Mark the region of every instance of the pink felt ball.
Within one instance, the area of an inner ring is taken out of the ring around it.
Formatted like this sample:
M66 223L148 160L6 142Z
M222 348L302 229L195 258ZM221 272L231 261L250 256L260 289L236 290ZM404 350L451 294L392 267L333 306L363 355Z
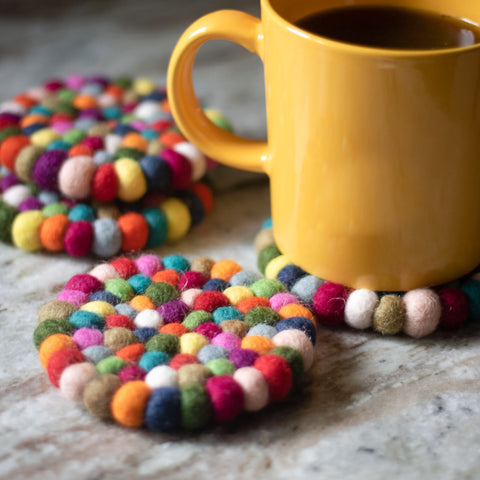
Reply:
M243 367L236 370L233 376L234 380L241 386L244 396L244 407L246 411L258 411L268 404L269 396L269 391L268 384L263 374L257 369L253 367Z
M331 282L326 282L318 288L313 298L313 308L314 312L317 316L319 323L326 326L333 327L341 325L344 320L344 316L345 304L348 297L348 289L342 285Z
M72 222L67 228L64 240L65 249L71 256L80 257L89 253L93 239L93 228L91 223L85 220L81 220L76 222Z
M242 412L244 405L243 391L240 385L229 375L220 375L209 378L206 383L205 386L211 401L215 420L219 422L228 422L232 420Z
M187 271L180 276L177 287L181 291L193 288L202 288L205 283L206 283L207 279L201 272L193 271Z
M214 338L216 336L222 333L222 330L220 326L213 322L206 322L197 326L194 330L195 333L198 333L202 335L210 340Z
M109 264L99 264L90 271L88 274L96 278L101 282L104 283L108 280L121 277L120 275L114 267Z
M95 365L87 362L73 364L65 368L60 376L59 387L62 394L66 399L77 403L81 403L83 399L83 392L87 384L97 373Z
M103 334L100 330L91 328L81 328L76 330L73 336L74 341L80 350L96 345L103 345Z
M139 380L143 380L146 375L146 371L139 366L134 364L132 364L125 367L118 373L118 377L121 382L125 383L130 381Z
M210 343L217 346L221 347L229 351L240 347L241 341L238 336L231 332L223 332L213 337Z
M58 183L59 189L65 196L76 199L83 199L90 196L92 180L96 170L96 166L92 158L88 156L76 156L68 159L61 166L58 176Z
M281 308L287 305L292 304L298 304L300 303L297 297L292 294L288 293L278 293L269 298L271 308L277 312L279 312Z
M74 290L80 291L89 294L94 292L103 288L103 283L93 276L88 274L77 274L72 277L66 284L65 289Z
M461 326L467 321L468 315L468 300L466 295L461 289L455 288L443 288L437 292L440 299L442 311L439 324L442 328L451 329L459 328Z
M149 277L151 277L156 273L163 268L160 258L154 255L149 254L145 254L140 256L135 262L137 266L139 272Z
M59 300L66 301L78 307L79 307L88 301L89 294L76 290L69 290L65 289L58 294L56 299Z
M433 332L438 326L441 314L441 303L437 294L432 289L423 288L408 291L403 297L403 301L406 309L406 315L403 329L406 334L414 338L421 338Z
M195 300L202 292L202 290L197 288L192 288L182 292L180 297L183 302L191 308L193 308Z

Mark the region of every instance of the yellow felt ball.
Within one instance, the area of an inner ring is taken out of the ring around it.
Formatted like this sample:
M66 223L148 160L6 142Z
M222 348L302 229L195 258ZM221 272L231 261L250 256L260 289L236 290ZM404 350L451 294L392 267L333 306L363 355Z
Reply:
M85 304L79 309L81 310L91 312L99 315L103 317L107 317L108 316L117 313L112 305L104 301L93 301Z
M127 158L122 158L113 163L118 181L118 189L117 194L120 200L127 202L132 202L141 198L147 192L147 185L146 180L140 165L137 161Z
M204 346L209 342L203 335L193 332L183 334L180 338L180 350L182 354L186 354L197 355L198 351Z
M286 266L293 263L284 255L279 255L281 256L276 257L269 262L266 267L265 271L265 275L267 279L275 279L280 271Z
M16 216L11 228L12 241L17 247L27 251L34 251L42 249L42 244L40 238L40 232L41 226L45 219L45 217L41 211L37 210L28 210L20 213Z
M189 229L191 224L191 218L190 213L186 205L176 198L169 198L163 202L160 208L167 218L167 242L174 242L185 236Z
M156 85L151 79L144 77L139 77L134 81L133 85L133 89L135 93L141 96L147 95L151 93L156 89Z
M49 144L58 139L62 137L54 130L50 128L44 128L39 130L32 134L30 138L31 144L39 147L46 148Z
M227 297L232 305L236 305L245 299L254 296L253 291L249 288L245 286L231 286L224 290L223 292Z

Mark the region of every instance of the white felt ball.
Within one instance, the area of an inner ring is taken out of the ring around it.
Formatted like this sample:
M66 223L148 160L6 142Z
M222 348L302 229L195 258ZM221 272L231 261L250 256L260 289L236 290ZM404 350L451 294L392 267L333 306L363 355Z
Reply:
M431 333L437 328L441 315L441 303L439 297L433 290L425 288L410 290L403 296L403 300L406 310L406 315L404 325L404 333L415 338L419 338L427 335Z
M107 134L104 138L104 144L105 150L109 153L113 155L116 151L118 149L119 149L122 143L122 137L116 134Z
M269 396L269 392L268 385L262 373L254 367L244 367L235 371L233 378L242 388L244 396L244 407L246 411L258 411L268 404Z
M24 115L26 111L25 107L18 103L14 101L7 101L0 104L0 113L2 113L6 112L15 114L20 115Z
M359 289L352 292L349 296L346 302L344 314L345 322L350 326L356 329L365 329L371 327L373 322L373 317L374 311L380 301L375 291L367 289Z
M159 365L150 370L147 374L144 381L150 388L154 389L162 387L171 386L178 386L178 375L177 371L166 365Z
M140 311L136 317L134 322L136 326L140 328L143 327L160 328L164 323L162 316L155 310L151 309L147 309Z
M203 153L197 148L189 142L180 142L173 147L173 151L174 150L188 159L192 167L192 180L197 181L202 178L206 171L207 167L207 162L205 157Z
M196 298L202 293L202 290L197 288L192 288L186 290L182 292L180 297L181 301L187 305L188 307L193 308L194 303Z
M313 363L314 357L314 348L309 338L303 331L296 329L288 329L280 332L271 339L276 346L288 346L298 351L302 356L304 363L304 369L305 371L309 369Z
M32 193L30 189L24 185L18 184L10 187L2 193L2 197L3 201L8 204L16 208L18 208L21 203L28 198L32 197Z
M34 86L36 87L32 87L26 92L28 96L38 101L40 101L44 99L48 94L47 90L44 87L40 86Z
M148 121L160 112L161 112L161 108L159 103L151 100L147 100L140 103L138 105L135 109L134 114L137 118Z
M98 104L102 107L104 108L114 106L116 105L117 101L115 97L107 93L102 93L98 98Z
M84 389L87 384L97 373L94 364L87 362L83 362L81 363L74 364L65 368L62 373L59 382L59 387L63 396L69 400L74 402L81 403Z
M120 277L120 275L116 269L112 265L108 264L99 264L92 269L88 274L96 278L101 282L105 282L111 279Z

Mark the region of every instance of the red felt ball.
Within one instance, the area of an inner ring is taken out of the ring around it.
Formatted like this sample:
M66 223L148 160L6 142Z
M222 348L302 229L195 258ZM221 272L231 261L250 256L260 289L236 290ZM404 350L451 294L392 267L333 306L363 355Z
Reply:
M186 290L192 288L202 288L205 283L206 283L207 279L201 272L193 271L187 271L181 275L178 281L177 288L181 291Z
M49 378L51 382L55 387L59 388L59 383L61 375L64 369L70 365L77 363L85 362L86 360L85 356L79 350L71 348L64 348L52 354L48 362L47 370Z
M92 183L91 195L94 200L105 202L113 201L116 198L118 189L118 179L113 163L106 163L99 166L94 175Z
M212 403L213 413L215 420L219 422L227 422L232 420L242 412L244 404L244 400L243 391L240 385L229 375L220 375L209 378L206 383L205 387Z
M104 144L103 137L99 136L92 136L84 139L81 143L81 144L86 146L90 148L92 151L96 151L104 148Z
M134 260L126 257L121 257L114 260L110 263L123 279L127 279L132 276L138 274L138 268Z
M137 328L133 320L128 317L129 316L118 314L114 314L106 317L105 320L105 328L110 329L119 327L128 329L129 330L134 330Z
M220 326L213 322L204 322L206 323L202 323L195 328L194 332L202 335L210 340L224 331L222 329Z
M171 148L161 151L160 155L169 165L172 173L171 188L178 190L185 190L192 184L192 165L185 157L172 149Z
M228 297L221 292L217 291L206 291L199 294L196 298L194 302L194 310L203 310L211 313L217 309L217 308L229 306L230 304Z
M452 329L458 328L466 322L468 317L468 298L462 290L457 288L442 288L437 293L440 299L441 305L441 315L439 325L441 328Z
M96 278L88 274L77 274L72 277L66 284L65 289L78 291L89 294L99 290L103 288L103 283Z
M280 401L286 397L292 386L293 377L291 369L287 360L282 356L274 354L265 354L256 359L253 366L262 373L268 384L269 392L269 397L271 401Z
M85 220L81 220L76 222L72 222L67 228L64 240L64 245L65 249L71 256L78 257L84 256L90 252L93 239L93 228L91 223Z
M323 325L333 327L341 325L344 320L344 313L345 305L349 292L347 288L339 284L331 282L327 282L320 286L314 295L313 302L313 308L314 312L317 316L319 322Z
M15 135L7 138L0 144L0 161L7 169L12 170L14 169L16 159L21 149L30 144L30 139L23 135Z
M174 370L178 370L183 366L189 364L198 364L200 363L198 359L195 355L184 353L180 353L178 354L177 354L171 359L169 363L169 367L173 368Z

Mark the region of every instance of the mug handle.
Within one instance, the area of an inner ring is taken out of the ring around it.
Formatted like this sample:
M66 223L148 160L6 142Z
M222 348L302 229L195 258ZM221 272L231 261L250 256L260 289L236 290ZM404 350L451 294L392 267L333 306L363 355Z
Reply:
M204 16L192 24L181 36L172 54L168 69L167 88L169 101L173 115L180 129L191 142L207 155L220 162L233 167L256 172L266 172L270 157L267 142L243 138L226 131L212 123L205 114L195 94L192 78L192 71L195 57L201 45L209 40L216 39L225 39L239 44L262 59L263 35L261 22L258 18L240 11L222 10Z

